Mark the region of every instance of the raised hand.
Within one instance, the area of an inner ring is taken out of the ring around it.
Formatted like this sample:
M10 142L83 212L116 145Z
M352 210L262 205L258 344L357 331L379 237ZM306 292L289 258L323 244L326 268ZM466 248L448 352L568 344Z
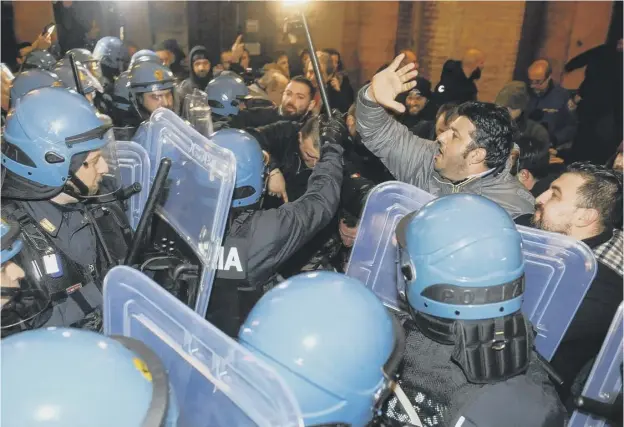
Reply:
M395 101L396 96L401 93L409 90L416 86L416 81L411 80L418 75L418 71L414 70L415 64L410 63L399 69L398 68L405 55L400 53L388 67L375 75L372 80L371 85L368 91L368 96L385 108L389 108L400 113L405 112L405 105Z

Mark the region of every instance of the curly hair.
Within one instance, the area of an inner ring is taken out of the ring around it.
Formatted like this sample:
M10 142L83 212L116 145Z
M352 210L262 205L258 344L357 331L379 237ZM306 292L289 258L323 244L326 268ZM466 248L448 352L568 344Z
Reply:
M484 148L486 152L485 163L488 168L497 168L505 165L511 152L517 128L507 109L491 103L471 101L459 105L456 110L457 116L464 116L472 123L475 128L471 135L473 140L466 152L479 148Z

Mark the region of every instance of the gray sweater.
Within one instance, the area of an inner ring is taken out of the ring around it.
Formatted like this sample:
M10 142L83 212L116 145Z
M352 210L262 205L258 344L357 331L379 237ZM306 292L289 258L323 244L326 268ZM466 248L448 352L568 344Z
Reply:
M369 86L365 85L358 94L356 112L357 129L361 136L363 144L380 159L397 180L414 185L436 196L464 192L482 195L498 203L514 218L522 214L533 213L535 200L529 191L524 188L515 176L510 174L510 161L502 172L488 174L482 177L474 177L455 185L438 174L434 169L434 157L438 149L436 142L423 139L413 134L403 125L391 117L385 109L378 104L365 98L364 94Z

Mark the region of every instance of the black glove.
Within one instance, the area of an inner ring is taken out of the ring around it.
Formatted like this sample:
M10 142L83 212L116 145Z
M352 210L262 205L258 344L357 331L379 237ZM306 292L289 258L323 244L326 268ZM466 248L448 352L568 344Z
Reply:
M331 119L322 118L320 126L320 137L321 145L330 144L335 144L343 146L348 142L349 135L348 128L341 114L336 114L334 113Z

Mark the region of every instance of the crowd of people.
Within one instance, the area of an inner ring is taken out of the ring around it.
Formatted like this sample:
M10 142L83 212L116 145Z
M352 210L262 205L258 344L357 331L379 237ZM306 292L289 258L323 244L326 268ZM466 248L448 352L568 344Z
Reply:
M2 66L2 345L8 360L19 361L23 346L48 340L53 356L60 337L44 327L69 327L102 333L102 283L109 270L125 261L133 236L115 153L116 141L131 141L147 148L151 119L156 111L170 110L193 126L188 99L204 99L211 130L198 129L211 143L233 152L236 163L236 179L222 247L236 249L236 260L217 270L205 319L273 366L293 392L307 425L494 426L565 426L623 298L622 175L622 42L600 46L569 61L566 72L587 65L585 79L578 91L565 90L554 78L549 58L539 58L526 71L526 79L507 82L493 103L479 101L477 80L487 71L485 55L477 48L469 49L460 60L448 59L436 84L419 75L416 53L404 49L360 88L354 88L337 50L329 48L313 53L305 49L276 52L265 64L256 63L240 35L213 65L211 52L199 44L185 54L174 39L143 49L111 36L100 38L91 51L81 46L56 55L48 36L42 35L34 43L20 45L15 69ZM588 246L598 263L596 275L552 359L546 362L534 349L535 330L521 310L525 285L525 264L519 225L567 236ZM368 194L377 184L398 180L430 193L436 199L398 222L395 233L400 259L397 286L404 288L405 314L388 311L372 292L345 272ZM160 269L177 273L150 275L168 290L174 289L180 264L161 264ZM110 340L122 362L135 347ZM28 415L2 408L16 425L27 425ZM76 334L77 344L92 345L92 334ZM2 376L2 386L10 390L14 376ZM315 73L312 54L317 58L320 74Z

